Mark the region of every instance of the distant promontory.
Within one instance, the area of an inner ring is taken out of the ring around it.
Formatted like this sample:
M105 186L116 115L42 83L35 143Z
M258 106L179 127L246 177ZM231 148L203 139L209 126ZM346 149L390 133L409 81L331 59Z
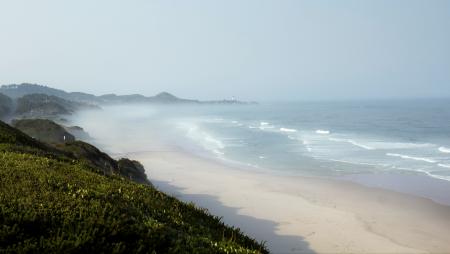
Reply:
M50 96L55 96L67 100L81 103L85 103L97 105L107 104L140 103L174 104L180 103L189 104L254 104L254 102L246 102L233 99L215 100L204 101L192 99L188 99L180 98L167 92L162 92L154 96L146 96L139 94L122 95L108 94L98 96L81 92L67 92L63 90L53 88L46 86L35 84L24 83L18 84L4 85L0 87L0 93L9 97L15 99L32 94L44 94Z

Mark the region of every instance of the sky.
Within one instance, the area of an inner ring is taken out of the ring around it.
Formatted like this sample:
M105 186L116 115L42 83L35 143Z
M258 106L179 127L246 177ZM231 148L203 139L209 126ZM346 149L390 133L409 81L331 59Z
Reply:
M450 1L408 0L303 1L299 0L202 0L120 1L106 0L48 1L0 0L0 84L23 83L36 83L71 91L81 91L99 95L107 93L152 95L162 91L171 92L180 97L202 99L218 99L234 97L246 100L280 100L439 97L450 97Z

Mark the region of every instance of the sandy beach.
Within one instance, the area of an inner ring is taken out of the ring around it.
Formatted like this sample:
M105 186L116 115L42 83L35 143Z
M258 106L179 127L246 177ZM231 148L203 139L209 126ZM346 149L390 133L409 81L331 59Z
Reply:
M0 41L0 230L0 254L25 252L54 253L225 253L326 254L330 253L395 254L423 253L450 254L450 0L358 0L322 1L309 0L139 1L17 1L0 1L0 30L4 39Z
M352 182L316 178L277 176L243 170L175 149L164 149L163 151L143 152L128 154L132 158L141 161L147 169L147 173L152 182L160 189L165 192L208 209L213 215L222 216L226 223L240 228L246 233L260 241L267 241L267 246L274 253L450 253L450 207L436 203L428 199L377 188L366 187Z

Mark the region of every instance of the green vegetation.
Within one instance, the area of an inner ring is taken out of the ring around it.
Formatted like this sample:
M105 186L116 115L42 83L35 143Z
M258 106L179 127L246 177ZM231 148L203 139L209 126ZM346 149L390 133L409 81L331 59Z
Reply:
M46 143L55 144L63 143L68 142L75 141L74 136L68 132L61 126L50 120L44 119L23 119L19 120L16 120L11 123L16 128L38 140Z
M245 102L232 99L233 100L198 101L200 100L185 99L180 98L166 92L162 92L154 96L146 96L138 94L123 95L107 94L99 96L78 92L69 92L40 85L24 83L22 84L18 84L4 85L0 87L0 92L10 97L15 99L29 95L38 94L43 94L73 102L91 105L112 104L142 103L161 104L225 104L254 104L254 102ZM51 108L56 109L54 104Z
M148 183L145 173L145 170L143 166L140 162L126 158L121 158L121 159L117 161L120 176L121 175L127 177L131 180L136 182L145 184Z
M67 127L64 127L69 133L73 135L76 139L81 140L90 140L92 139L87 132L84 131L84 129L78 126L71 126Z
M0 88L0 93L2 93L10 97L15 99L31 94L44 94L51 95L66 99L66 97L67 93L65 91L48 87L35 84L23 83L19 85L14 84L10 85L2 85Z
M58 149L67 153L78 160L83 162L90 167L95 169L105 175L119 175L135 182L150 185L142 165L138 162L123 158L118 161L115 160L95 147L87 143L79 141L78 141L55 145Z
M1 93L0 94L0 119L4 118L5 117L11 113L13 107L13 103L12 99L5 95Z
M145 174L145 170L139 162L123 159L117 161L113 159L108 155L90 144L80 141L75 141L74 136L67 132L65 128L50 120L44 119L22 119L22 120L13 120L13 126L26 134L42 142L49 144L58 149L59 152L64 154L68 157L82 161L94 169L106 175L118 174L136 182L146 184L150 184Z
M24 96L17 99L17 104L15 114L24 118L41 118L54 117L62 115L67 115L71 114L77 110L85 108L96 108L96 107L78 102L71 101L60 98L52 95L40 94L30 94Z
M239 231L225 225L217 218L191 204L184 203L162 193L150 186L135 183L117 174L105 175L94 167L86 160L73 158L73 151L56 149L33 139L20 131L0 122L0 253L7 253L77 253L81 252L92 253L268 253L264 247ZM128 167L135 162L127 160L117 162Z
M64 91L34 84L25 84L18 85L4 85L0 87L0 119L4 119L8 116L11 118L47 118L54 119L62 116L63 115L69 115L80 109L99 109L95 100L96 96L78 92L74 93L68 93Z
M20 131L8 125L1 121L0 122L0 145L3 147L7 147L10 149L16 148L20 150L33 150L37 152L55 152L50 147L40 142L39 142Z

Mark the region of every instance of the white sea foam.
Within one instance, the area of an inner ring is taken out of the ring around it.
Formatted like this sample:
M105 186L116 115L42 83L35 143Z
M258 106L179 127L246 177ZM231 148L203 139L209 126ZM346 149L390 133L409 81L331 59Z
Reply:
M266 130L271 130L275 128L272 124L271 126L270 123L266 122L260 122L259 126L249 125L248 128L251 129L259 129L263 131Z
M244 126L244 124L239 122L239 121L234 120L230 122L235 126L240 127Z
M226 148L225 147L225 145L219 140L215 138L204 132L202 133L204 136L204 140L209 143L214 144L216 146L220 149Z
M438 150L443 153L450 153L450 148L443 147L439 147L439 149Z
M220 151L216 149L212 150L213 152L214 153L221 156L222 155L226 154L225 153Z
M265 156L259 156L259 159L265 159Z
M292 140L297 140L297 138L293 136L289 135L288 134L288 138Z
M256 164L246 163L246 167L247 166L254 168L259 168L259 165Z
M302 143L308 152L312 152L313 149L309 146L310 143L308 141L304 140L302 140Z
M421 169L414 169L408 168L394 167L397 169L405 170L409 171L420 172L425 174L429 176L430 177L443 180L450 181L450 176L445 176L437 174L435 174L432 170L431 172L427 170Z
M438 166L445 168L450 168L450 165L448 164L443 164L439 163Z
M368 150L374 150L374 148L360 143L358 143L352 140L348 140L348 142L354 145L362 148Z
M369 142L371 147L373 147L376 149L411 149L420 148L431 147L435 146L434 144L426 143L415 143L395 142L391 142L378 141L374 142Z
M330 131L328 130L323 130L319 129L315 131L317 132L315 133L319 134L326 135L330 134Z
M276 127L269 125L263 125L258 128L262 130L270 129L274 129Z
M290 133L297 132L297 130L295 129L284 128L280 128L280 132L289 132Z
M341 142L346 142L358 147L368 150L373 150L376 149L372 147L364 144L359 143L351 139L343 139L333 138L329 138L330 141Z
M432 159L429 158L417 157L407 155L392 153L386 153L387 156L396 157L400 157L398 158L413 160L418 161L422 161L430 163L436 163L436 161Z
M342 163L358 165L373 166L381 166L386 167L386 164L367 163L365 162L352 161L343 159L330 159L330 161L333 161Z
M429 176L435 178L443 180L450 181L450 176L444 176L433 174L429 173L431 174L428 174Z
M178 126L187 129L186 137L187 137L192 140L196 143L200 145L203 149L219 156L225 155L224 154L223 149L225 148L225 144L218 138L200 128L199 126L193 123L183 123Z

